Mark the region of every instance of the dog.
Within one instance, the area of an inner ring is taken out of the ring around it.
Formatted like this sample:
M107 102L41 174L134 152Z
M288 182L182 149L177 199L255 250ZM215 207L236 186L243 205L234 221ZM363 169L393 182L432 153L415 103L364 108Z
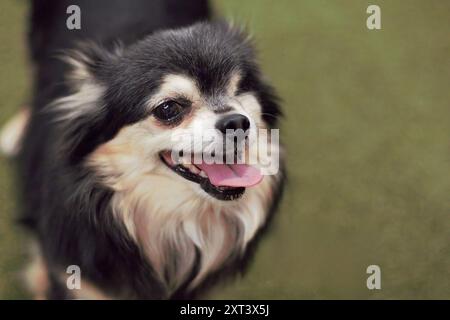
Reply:
M281 112L277 95L260 71L251 39L241 29L213 19L209 4L202 0L191 2L172 0L77 0L33 0L30 18L29 45L33 71L33 94L29 109L24 110L7 126L2 137L3 150L16 155L21 189L22 220L37 240L34 259L27 277L36 297L51 299L179 299L198 297L221 278L243 271L256 243L276 209L284 187L283 149L268 139L273 154L280 160L279 171L265 176L256 166L237 162L239 154L247 149L247 156L255 152L256 145L249 136L261 129L276 129ZM185 155L173 138L198 129L214 131L213 138L197 145L200 154L205 152L223 159L231 153L223 148L227 130L242 130L245 134L241 150L233 141L231 156L233 163L210 164L202 160L197 164L181 162L194 159L194 152ZM68 30L66 8L75 4L81 9L81 30ZM67 287L68 266L77 266L81 272L81 285L73 290ZM183 161L175 162L173 154L178 154Z

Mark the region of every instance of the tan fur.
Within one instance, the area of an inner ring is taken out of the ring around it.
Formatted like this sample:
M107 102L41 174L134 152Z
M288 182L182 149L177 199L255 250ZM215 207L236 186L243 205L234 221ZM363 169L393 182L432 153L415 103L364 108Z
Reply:
M177 175L161 164L159 159L147 159L148 164L143 166L133 164L141 152L139 147L131 151L133 147L128 145L122 149L117 144L122 137L120 133L116 138L92 154L90 165L95 166L100 175L104 177L103 182L116 191L113 200L114 213L124 223L136 242L143 247L161 279L166 272L174 281L167 284L170 289L174 289L183 282L191 269L195 254L195 247L199 248L202 255L201 271L194 284L195 285L209 273L217 269L226 259L235 254L240 254L262 224L266 217L266 210L272 200L271 185L277 177L271 176L265 177L262 183L255 187L249 188L241 199L229 203L216 200L208 195L196 185ZM175 265L179 267L175 270L170 269ZM174 257L178 263L173 263Z
M114 298L107 295L95 286L89 282L81 279L80 289L73 289L69 291L71 298L79 300L111 300ZM63 273L60 277L61 283L65 284L67 280L67 274Z
M89 282L81 280L81 289L79 289L71 290L71 293L75 299L84 300L109 300L113 299L112 297L108 296L97 288L97 287L93 285Z
M28 266L24 274L25 284L28 289L32 294L34 299L41 300L46 299L46 295L48 291L49 287L49 282L47 270L47 267L43 258L37 245L33 245L31 252L32 261Z
M242 77L240 72L234 72L231 76L229 81L228 84L227 93L229 97L235 96L236 93L240 82Z
M193 81L186 76L172 74L165 77L162 84L159 89L157 93L153 95L149 101L149 106L151 107L157 105L168 98L173 98L182 96L194 102L198 102L201 98L200 92Z

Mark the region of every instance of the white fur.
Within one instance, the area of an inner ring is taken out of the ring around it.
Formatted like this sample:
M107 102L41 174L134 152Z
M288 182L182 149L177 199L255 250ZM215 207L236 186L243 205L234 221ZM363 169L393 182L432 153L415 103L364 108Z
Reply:
M69 121L89 113L98 112L102 106L98 104L105 89L100 85L92 81L85 81L80 86L78 90L74 93L56 100L45 109L46 110L58 113L55 119L59 121Z
M153 95L149 101L150 106L154 107L166 99L172 97L184 96L192 101L197 102L201 99L201 95L194 82L186 76L180 75L171 74L166 76L163 81L157 93Z

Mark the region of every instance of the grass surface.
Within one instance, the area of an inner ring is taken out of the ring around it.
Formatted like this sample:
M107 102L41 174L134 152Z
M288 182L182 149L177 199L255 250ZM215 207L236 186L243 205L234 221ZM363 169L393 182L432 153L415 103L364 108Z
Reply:
M374 1L309 0L305 1L224 0L215 1L217 12L240 23L245 23L256 39L264 69L283 97L286 116L281 129L288 155L289 185L280 210L268 235L264 237L249 271L245 276L215 289L207 298L259 299L346 298L364 299L389 298L450 298L450 145L450 2L438 0L424 1L375 1L382 9L382 31L368 31L365 25L366 7ZM24 44L26 1L4 0L0 6L0 106L0 124L4 123L29 96L29 83ZM12 164L0 158L0 297L9 299L27 297L16 278L25 260L25 239L22 230L14 226L14 211L16 207ZM380 265L382 272L382 290L369 291L366 287L366 267L373 264Z

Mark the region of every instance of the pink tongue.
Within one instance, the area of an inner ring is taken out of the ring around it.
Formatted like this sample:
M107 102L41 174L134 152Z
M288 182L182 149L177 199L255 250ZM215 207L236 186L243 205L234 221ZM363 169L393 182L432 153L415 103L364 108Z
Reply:
M248 187L253 186L257 184L261 181L263 177L260 172L260 170L254 167L244 164L236 164L232 165L222 164L209 164L204 163L197 165L197 166L206 172L211 183L216 186L243 187Z

